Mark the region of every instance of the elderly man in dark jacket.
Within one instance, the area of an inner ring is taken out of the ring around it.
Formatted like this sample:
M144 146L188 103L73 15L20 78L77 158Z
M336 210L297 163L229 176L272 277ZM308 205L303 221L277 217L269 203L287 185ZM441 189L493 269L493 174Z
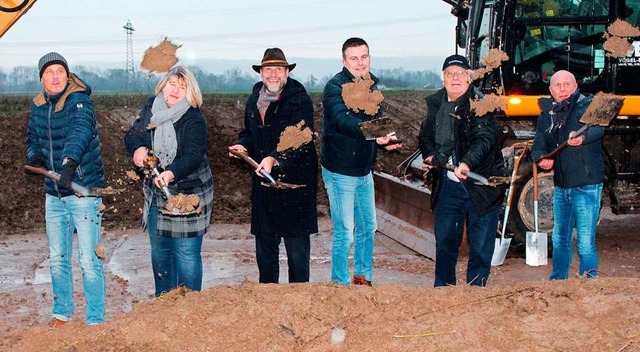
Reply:
M105 298L105 280L102 262L94 249L99 245L102 214L101 209L102 201L100 197L77 197L71 187L72 181L88 188L104 187L105 180L97 124L90 95L91 88L69 71L65 57L52 51L39 60L39 73L44 89L33 99L27 132L26 149L28 164L60 173L60 180L56 183L49 179L45 180L46 201L45 205L47 238L49 243L51 273L54 299L53 316L49 326L59 327L71 319L74 310L72 264L72 248L74 229L78 237L78 257L81 269L86 303L86 323L92 325L104 322Z
M487 177L505 175L502 156L498 142L498 126L492 114L477 117L470 107L470 99L476 99L477 95L470 84L469 65L465 57L458 55L452 55L445 60L442 71L444 84L444 88L427 98L428 111L419 134L419 142L424 162L422 166L430 168L452 163L455 167L455 171L448 171L443 168L433 169L432 205L435 210L436 261L434 286L456 285L456 266L459 248L463 235L463 227L466 219L470 249L466 283L473 285L486 286L488 281L500 208L504 194L504 187L496 187L477 185L465 175L469 170Z
M550 91L553 98L540 98L539 103L541 114L537 122L537 129L531 153L532 158L544 169L554 169L554 199L553 203L554 225L552 237L553 247L553 267L550 280L568 279L572 253L572 240L573 228L577 229L577 250L580 257L579 274L594 278L597 274L598 258L595 239L604 177L604 160L602 150L601 139L604 133L604 128L600 126L592 126L583 135L576 136L576 131L584 125L579 121L592 100L592 96L587 96L580 94L574 75L568 71L562 70L555 73L550 80ZM540 158L554 149L567 140L568 147L561 152L556 159L550 158Z
M279 283L279 245L283 237L288 260L289 282L309 282L310 234L318 232L316 207L318 166L316 149L312 137L314 125L312 101L302 84L288 76L296 65L288 63L282 49L270 48L265 51L261 65L253 65L253 69L261 75L261 82L256 83L246 104L244 128L239 134L238 143L228 148L232 151L246 153L260 164L253 174L251 232L255 237L256 253L260 283ZM262 175L262 171L269 172L278 184L273 185Z

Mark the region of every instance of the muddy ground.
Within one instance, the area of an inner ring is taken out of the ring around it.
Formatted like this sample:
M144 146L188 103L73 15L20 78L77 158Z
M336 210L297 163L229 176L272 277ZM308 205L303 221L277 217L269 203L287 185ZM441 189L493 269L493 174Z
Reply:
M172 293L156 301L147 294L153 288L147 243L139 228L142 195L139 184L125 175L133 167L124 152L122 137L145 97L95 97L108 184L126 190L122 195L105 197L104 233L105 267L108 284L108 323L87 328L83 323L84 307L79 270L75 274L77 310L73 321L57 331L47 329L52 297L48 276L46 238L44 234L42 178L23 175L25 132L29 99L0 96L0 166L3 172L0 200L0 304L0 350L15 351L247 351L405 351L409 350L466 351L573 351L589 349L603 351L640 351L640 216L613 216L606 207L598 231L601 273L598 279L588 280L578 277L562 282L546 282L551 266L529 267L517 253L509 256L504 265L493 269L488 288L458 287L433 289L433 261L416 254L380 234L376 241L374 287L340 287L329 284L331 227L322 184L319 198L320 233L312 238L312 283L288 285L258 285L251 235L246 224L249 214L249 170L239 161L228 159L225 146L231 145L242 122L244 95L207 97L205 113L209 119L209 155L215 178L214 224L204 243L205 289L202 293ZM415 137L426 106L419 96L398 96L384 99L385 114L393 119L406 146L402 152L381 152L377 168L395 174L395 166L416 148ZM331 343L332 331L336 337L341 331L346 334L343 343ZM314 98L319 131L321 109L318 97ZM465 257L460 257L459 277L464 277ZM286 270L282 267L281 282L286 282ZM571 272L578 272L575 261Z

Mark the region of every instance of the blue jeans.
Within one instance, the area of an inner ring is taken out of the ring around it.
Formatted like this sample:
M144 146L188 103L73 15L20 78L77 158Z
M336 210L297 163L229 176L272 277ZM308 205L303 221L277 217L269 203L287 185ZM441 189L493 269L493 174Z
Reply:
M462 241L464 224L466 218L469 243L469 258L467 268L466 282L471 285L486 286L489 278L492 257L495 245L495 239L499 217L499 207L481 216L478 215L469 195L462 184L450 180L444 175L442 182L438 200L435 210L435 224L434 228L436 240L435 280L434 287L456 285L456 267L460 245Z
M582 186L566 189L555 187L553 208L554 216L554 224L552 237L553 249L553 268L549 280L556 280L567 279L572 258L572 238L573 228L577 229L577 250L580 258L579 275L585 274L589 278L597 276L598 266L598 256L596 246L596 229L599 216L601 195L603 184L599 184Z
M310 272L310 235L304 235L299 237L284 237L285 249L286 249L288 266L288 282L291 283L309 282ZM255 236L256 250L256 257L259 270L259 283L279 283L279 246L282 236Z
M360 177L348 176L331 172L323 167L322 172L323 181L329 198L331 216L333 224L332 265L331 281L335 283L346 285L350 285L349 264L348 255L355 236L354 257L354 275L363 276L368 280L372 281L373 256L375 233L377 228L375 207L373 173Z
M77 230L78 246L78 259L82 272L84 293L86 302L86 324L96 324L104 322L106 287L102 261L96 255L94 249L100 242L100 235L102 216L100 209L102 202L101 198L93 197L87 197L81 198L74 195L60 198L47 194L45 202L46 229L50 253L50 268L54 298L53 317L65 321L70 321L74 310L73 289L72 254L73 238L74 230Z
M202 277L203 273L202 264L201 249L203 238L202 236L182 238L176 238L157 235L157 219L158 209L155 197L151 204L148 216L148 228L150 240L152 266L155 285L155 295L158 296L180 286L184 286L191 290L200 291L202 286Z

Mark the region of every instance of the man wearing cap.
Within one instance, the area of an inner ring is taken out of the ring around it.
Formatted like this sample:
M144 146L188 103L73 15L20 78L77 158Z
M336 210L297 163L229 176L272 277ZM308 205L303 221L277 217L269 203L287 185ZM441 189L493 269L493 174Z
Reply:
M427 115L422 123L418 138L423 160L423 167L430 169L432 207L435 211L436 262L434 287L456 285L456 266L459 248L463 237L463 227L466 220L470 251L467 269L466 283L473 285L486 286L488 281L495 240L500 208L505 190L503 185L498 187L479 185L465 175L469 170L486 177L506 175L498 139L499 129L492 112L478 117L470 107L470 99L480 99L480 95L471 84L469 63L466 58L460 55L452 55L445 59L442 69L444 88L427 97ZM455 165L455 171L451 172L443 168L445 164Z
M251 233L255 236L256 252L260 283L279 283L279 243L284 239L288 262L288 282L309 282L310 234L318 232L316 206L318 165L315 145L312 138L314 126L312 101L302 84L288 75L297 64L289 64L282 50L278 48L270 48L265 51L260 65L253 65L253 70L260 74L261 81L256 83L245 107L244 129L240 133L236 144L229 147L230 151L245 153L259 164L252 176L252 198ZM272 185L261 172L268 172L277 183Z
M54 298L53 317L49 324L52 328L62 326L71 319L74 310L72 264L72 253L73 233L77 230L78 244L78 259L82 271L83 285L86 302L86 323L92 325L104 322L105 298L105 279L102 261L95 252L100 243L101 213L101 197L78 197L72 189L72 183L89 188L104 187L105 179L96 119L90 97L91 88L71 72L64 57L55 51L43 56L38 62L39 74L43 89L32 101L26 141L27 165L46 169L61 174L58 183L46 178L44 183L46 195L45 205L46 227L50 253L50 267Z
M359 124L382 116L382 109L378 106L377 113L371 114L347 104L343 95L344 86L360 79L368 79L372 81L372 85L365 96L374 97L377 90L378 79L369 72L371 62L368 45L363 39L354 37L346 40L342 47L342 58L343 68L327 82L323 94L322 168L322 176L329 200L333 230L331 282L346 285L372 285L374 238L377 226L376 219L372 166L376 159L378 146L388 144L392 137L382 137L375 140L367 140L360 128ZM349 276L349 253L354 239L354 276ZM384 147L389 150L400 148L402 144L391 144ZM373 106L378 100L366 102Z

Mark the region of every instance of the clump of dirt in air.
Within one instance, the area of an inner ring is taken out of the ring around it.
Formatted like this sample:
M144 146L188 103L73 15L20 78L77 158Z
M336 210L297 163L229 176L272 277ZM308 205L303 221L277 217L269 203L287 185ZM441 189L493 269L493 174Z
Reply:
M194 194L185 195L185 194L180 193L176 195L173 195L169 198L165 207L170 213L177 214L186 214L199 213L201 212L200 201L198 195Z
M605 36L606 40L603 45L607 56L610 57L622 58L626 56L629 51L633 50L633 47L627 38L640 36L640 29L631 25L629 22L618 19L608 27Z
M279 142L276 148L277 152L282 152L289 149L296 149L312 141L313 137L313 133L310 128L306 125L304 121L300 121L299 123L294 126L288 126L281 134L279 138Z
M482 58L481 62L483 63L484 67L474 70L471 75L471 79L474 80L478 79L482 77L496 68L500 67L503 61L509 61L509 56L503 51L495 48L489 50L486 55Z
M374 82L368 74L366 77L355 77L353 82L346 83L342 85L342 97L347 107L355 112L365 111L364 112L369 115L374 115L378 112L380 105L384 98L380 91L371 91L371 86L373 86Z
M165 38L159 45L148 48L145 52L140 66L151 73L156 72L161 73L166 72L178 62L178 58L176 56L176 51L182 46L173 44L172 42Z
M140 177L135 171L131 170L127 170L126 173L127 177L132 180L135 181L139 181L140 179Z
M497 95L493 93L486 95L481 99L476 100L470 99L471 109L476 112L476 116L483 116L491 112L499 110L506 111L506 106L505 97L502 95Z

